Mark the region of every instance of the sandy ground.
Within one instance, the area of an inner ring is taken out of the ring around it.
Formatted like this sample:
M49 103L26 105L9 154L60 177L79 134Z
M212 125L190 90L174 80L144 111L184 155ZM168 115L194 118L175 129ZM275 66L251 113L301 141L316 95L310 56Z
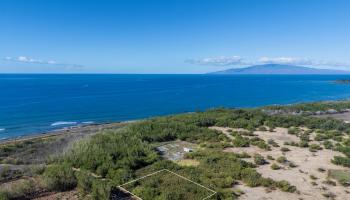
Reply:
M286 146L291 150L282 154L279 147L272 147L272 151L267 151L254 146L249 147L237 148L228 148L224 150L227 152L241 153L245 152L251 155L258 153L266 158L269 155L275 158L275 159L281 156L285 156L287 160L294 163L298 166L294 168L289 167L287 164L280 164L275 161L267 160L271 163L257 167L257 171L265 177L271 178L275 180L285 180L296 186L299 193L286 193L279 190L267 191L263 187L252 188L241 185L235 186L236 189L240 189L246 193L240 197L240 199L253 200L263 200L267 199L272 200L278 200L283 199L288 200L301 199L308 200L321 199L319 200L329 199L322 195L331 192L336 195L335 199L340 200L345 200L350 199L350 189L337 184L337 186L333 186L323 183L327 178L327 172L321 172L317 169L321 168L326 170L333 169L346 169L346 168L332 164L331 160L334 156L341 155L341 153L326 149L313 153L308 150L308 148L303 148L291 146ZM276 128L274 132L256 131L253 133L266 141L271 138L282 147L284 142L298 142L299 138L294 135L289 135L287 129L283 128ZM283 168L279 170L272 170L270 165L275 162ZM219 130L228 135L228 128L216 127L211 127L214 129ZM310 175L317 177L316 180L311 179ZM245 159L248 161L252 161L252 159Z
M233 188L238 189L244 192L245 193L238 198L241 200L299 200L300 198L301 197L297 194L291 193L286 193L279 190L267 191L266 188L261 187L257 187L253 188L243 185L237 185Z

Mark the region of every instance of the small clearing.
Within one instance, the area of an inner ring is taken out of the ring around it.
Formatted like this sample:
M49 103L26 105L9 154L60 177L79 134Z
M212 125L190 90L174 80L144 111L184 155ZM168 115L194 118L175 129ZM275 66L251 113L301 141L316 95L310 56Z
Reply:
M184 159L177 162L177 164L179 164L181 166L198 166L200 164L199 161L191 159Z
M176 141L174 142L170 142L164 143L156 148L159 153L165 158L169 160L176 161L182 160L184 159L184 155L189 152L194 151L199 147L195 144L183 141Z

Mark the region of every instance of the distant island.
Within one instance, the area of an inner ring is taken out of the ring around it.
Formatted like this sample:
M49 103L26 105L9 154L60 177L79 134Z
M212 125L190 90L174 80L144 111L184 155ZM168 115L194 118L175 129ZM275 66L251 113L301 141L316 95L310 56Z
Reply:
M270 64L267 64L263 65L256 65L243 68L234 68L221 71L214 72L208 73L211 74L224 74L228 75L235 74L289 74L293 75L312 74L318 74L322 75L331 74L350 74L350 71L337 70L327 69L319 69L307 67L297 66L292 65Z

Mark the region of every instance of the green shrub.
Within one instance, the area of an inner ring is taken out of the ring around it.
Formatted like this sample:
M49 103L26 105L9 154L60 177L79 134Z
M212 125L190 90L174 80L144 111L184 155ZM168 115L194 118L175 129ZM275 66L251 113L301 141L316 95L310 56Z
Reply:
M287 152L291 150L290 149L286 147L282 147L280 150L283 152Z
M308 176L311 178L309 179L315 180L319 179L315 176L313 175Z
M0 191L0 200L9 200L8 195L6 192Z
M310 183L314 186L315 186L319 185L314 181L313 181Z
M335 148L333 148L337 151L339 151L343 153L348 157L350 158L350 146L344 146L338 143L337 143Z
M238 134L242 136L257 136L251 131L239 131Z
M251 158L251 156L246 152L241 152L243 153L238 154L240 153L236 153L235 155L239 158Z
M300 138L300 140L308 142L310 141L309 136L309 134L305 133L304 133L299 136Z
M271 166L272 171L273 170L277 170L281 169L281 167L275 163L274 162Z
M292 162L291 162L289 162L289 167L294 168L298 166L294 163Z
M322 182L325 184L335 186L337 185L336 182L333 181L329 179L326 180Z
M249 138L246 138L241 136L237 136L233 141L234 148L235 147L249 147L250 141L249 143Z
M257 137L254 137L250 139L250 144L258 147L265 150L271 150L271 147L263 140Z
M287 158L285 156L281 156L279 157L278 157L276 161L280 163L282 163L282 164L287 162Z
M332 142L328 140L327 140L323 142L324 147L327 149L333 149L333 147L334 147Z
M12 199L24 199L26 195L34 192L36 187L34 181L30 179L21 179L17 181L12 183L11 186L6 188L1 188L0 186L0 200L5 199L3 200Z
M333 164L340 165L347 167L350 167L350 158L339 156L335 156L331 161Z
M317 152L318 150L322 150L322 147L317 144L311 144L309 147L309 151L312 152Z
M265 126L261 126L257 129L260 131L267 131L267 128Z
M279 146L273 139L269 139L268 142L268 144L273 146L274 147L279 147Z
M322 173L324 173L326 170L324 168L320 167L317 169L317 170Z
M267 159L271 160L275 160L270 154L269 156L268 154Z
M330 192L326 193L323 193L322 195L327 198L331 199L335 199L336 195L334 193Z
M97 179L93 181L92 186L92 196L94 200L105 200L110 199L110 195L111 187L106 181L97 180Z
M350 146L350 138L346 138L348 139L344 139L343 144L343 145L348 146Z
M0 179L3 178L5 178L9 176L10 171L10 167L7 165L3 165L0 171Z
M77 182L75 177L74 172L71 166L67 164L63 163L64 164L56 165L51 165L47 167L43 175L46 188L49 190L58 191L66 191L72 189L76 186Z
M33 174L39 175L43 174L46 168L44 165L36 165L32 167L31 170Z
M338 181L341 185L346 186L350 186L350 174L348 170L329 170L328 173L328 177L331 178L332 178Z
M305 148L309 146L308 142L303 140L301 140L298 145L300 147Z
M245 184L250 187L256 187L261 185L261 175L254 170L249 168L245 168L247 169L243 169L241 173L242 179Z
M298 134L300 130L298 128L294 127L290 127L288 130L288 134L297 135Z
M263 156L259 155L260 154L255 154L254 156L254 160L255 164L259 165L263 165L267 163Z
M314 139L317 141L321 141L325 140L330 139L327 135L319 133L317 133Z
M76 175L77 182L77 186L79 190L82 195L86 195L92 192L92 186L94 179L89 173L88 171L82 170L80 171L75 173Z
M289 182L285 181L279 181L278 184L277 184L280 189L285 192L290 192L292 193L296 191L296 187L291 185L290 184Z

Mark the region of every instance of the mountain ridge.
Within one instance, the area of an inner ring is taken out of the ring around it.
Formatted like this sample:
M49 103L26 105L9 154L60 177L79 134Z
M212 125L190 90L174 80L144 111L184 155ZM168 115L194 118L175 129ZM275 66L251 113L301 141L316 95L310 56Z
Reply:
M321 74L350 74L350 71L341 70L323 69L319 69L308 67L307 67L292 65L270 64L266 64L262 65L255 65L247 67L241 68L233 68L225 70L207 73L210 74L224 74L228 75L233 74L287 74L294 74L296 75L301 74L299 75L306 74L316 74L314 75Z

